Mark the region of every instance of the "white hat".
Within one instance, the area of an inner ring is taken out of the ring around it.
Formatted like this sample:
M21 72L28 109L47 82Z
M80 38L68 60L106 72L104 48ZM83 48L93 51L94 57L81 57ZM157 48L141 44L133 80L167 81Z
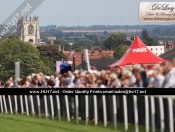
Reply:
M79 72L79 70L75 70L74 73L74 74L78 74Z
M44 78L49 80L50 78L50 76L44 76L46 77Z
M154 70L149 70L147 73L148 76L153 74Z
M35 72L34 74L33 72L31 76L32 78L36 76Z
M54 79L54 78L53 74L50 78L50 79Z

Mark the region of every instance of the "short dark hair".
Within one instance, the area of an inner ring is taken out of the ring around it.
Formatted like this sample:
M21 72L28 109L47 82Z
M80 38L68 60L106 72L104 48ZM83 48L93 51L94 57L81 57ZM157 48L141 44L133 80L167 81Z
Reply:
M53 87L54 87L55 84L53 80L48 80L47 85Z

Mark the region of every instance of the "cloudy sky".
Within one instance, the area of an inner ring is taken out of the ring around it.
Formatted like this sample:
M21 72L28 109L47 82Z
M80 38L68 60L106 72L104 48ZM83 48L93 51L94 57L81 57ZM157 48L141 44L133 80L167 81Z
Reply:
M75 26L79 25L80 26L101 25L127 25L148 24L152 24L150 23L143 23L139 21L139 3L143 1L144 0L46 0L31 14L39 16L40 20L40 26L52 25L63 26ZM2 24L4 20L13 13L14 10L19 7L19 5L25 0L0 0L1 4L0 5L0 21ZM146 0L143 2L154 2L156 1ZM160 0L157 2L163 2L166 0ZM169 2L174 2L174 0L169 0ZM161 23L157 23L155 24L159 24ZM173 23L169 23L167 24L171 24Z

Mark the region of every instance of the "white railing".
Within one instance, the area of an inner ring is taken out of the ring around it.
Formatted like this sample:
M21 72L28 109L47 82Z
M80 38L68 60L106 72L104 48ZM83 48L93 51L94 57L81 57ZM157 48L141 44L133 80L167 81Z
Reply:
M150 131L155 132L157 128L156 129L156 124L155 113L156 115L155 106L155 98L158 99L159 109L160 114L159 115L160 131L163 132L165 131L165 123L169 123L168 131L170 132L174 132L174 120L173 105L175 98L175 96L153 96L155 95L150 96L146 95L147 96L142 96L132 95L133 103L132 101L133 109L133 113L131 110L132 108L128 107L128 103L132 103L127 101L127 95L113 95L108 95L107 96L111 96L112 102L108 102L107 103L106 96L106 95L102 95L101 97L103 113L103 119L104 127L107 127L108 116L107 115L107 107L109 107L109 103L112 105L113 113L109 113L113 116L114 129L117 130L117 122L118 116L122 114L118 112L118 108L123 105L123 114L124 126L124 130L129 132L128 127L128 115L133 114L134 118L135 132L139 132L139 117L140 113L138 104L138 98L140 97L144 98L143 102L145 105L145 118L145 132L149 132ZM34 116L38 115L40 119L41 117L41 113L45 113L45 117L51 116L53 120L55 119L55 115L59 116L57 117L60 122L62 117L61 114L63 105L61 103L62 99L64 99L65 103L65 110L67 117L67 121L70 122L71 118L70 112L72 112L70 108L71 106L72 108L72 100L71 103L69 99L70 95L55 95L54 101L52 95L43 95L41 99L39 95L31 95L19 96L13 95L15 96L10 96L0 95L0 112L3 113L10 113L12 114L20 112L22 114L26 113L28 117L30 113ZM93 100L89 100L89 96L87 95L79 95L81 96L85 96L84 99L84 106L85 110L84 111L85 115L84 117L86 125L88 125L89 120L91 114L93 114L89 112L89 109L93 106L94 115L93 116L95 120L95 125L98 125L98 106L99 108L97 97L99 95L93 95L91 96ZM75 95L74 100L75 98L75 112L76 122L78 125L79 121L79 107L80 107L78 95ZM163 99L167 99L168 105L168 111L169 112L165 113L164 108L164 104L165 106ZM167 116L168 114L169 120L169 121L165 120L165 116ZM117 96L119 97L120 96L122 100L118 100ZM93 103L93 105L89 105L89 103ZM64 97L60 99L60 96ZM149 117L151 114L151 120ZM151 128L153 130L148 130Z

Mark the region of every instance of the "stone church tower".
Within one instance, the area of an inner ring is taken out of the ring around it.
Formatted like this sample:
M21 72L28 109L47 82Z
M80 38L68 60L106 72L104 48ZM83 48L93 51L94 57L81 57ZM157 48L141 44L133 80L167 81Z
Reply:
M33 17L33 20L30 16L29 20L26 16L26 19L22 17L18 20L17 27L18 27L17 30L18 35L21 41L28 42L29 42L36 47L40 45L41 45L40 33L39 24L39 18L37 17Z

